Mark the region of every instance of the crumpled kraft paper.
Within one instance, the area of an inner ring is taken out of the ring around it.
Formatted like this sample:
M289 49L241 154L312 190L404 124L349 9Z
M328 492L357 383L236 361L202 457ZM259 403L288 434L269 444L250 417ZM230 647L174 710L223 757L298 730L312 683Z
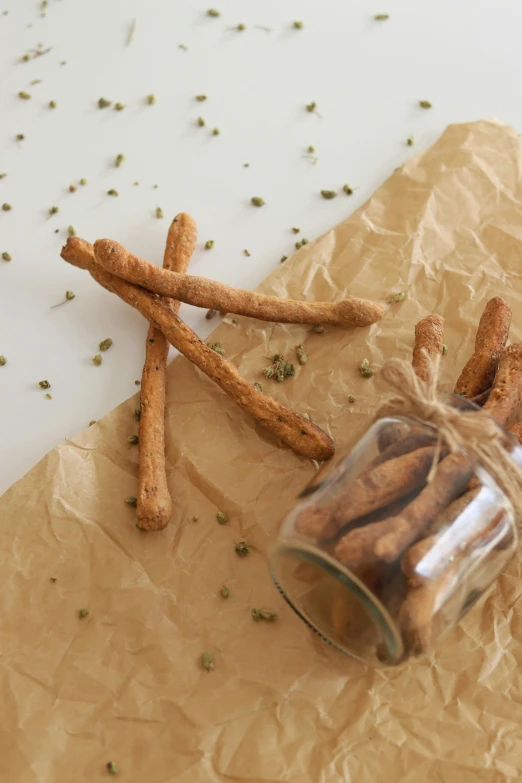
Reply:
M135 529L135 511L124 503L125 496L136 494L137 452L126 440L137 429L133 416L137 395L72 440L58 446L0 499L1 614L0 619L0 780L21 783L63 783L104 780L108 760L118 764L125 783L211 783L219 781L312 783L422 780L466 783L519 780L522 774L522 617L518 607L522 581L519 558L432 656L393 670L374 671L331 650L308 630L279 597L268 576L266 554L281 519L316 468L279 445L182 357L169 367L167 438L170 489L174 500L174 519L165 533L148 535ZM357 368L363 358L378 366L389 356L410 357L415 322L433 310L446 317L443 383L449 389L471 350L475 327L487 298L502 294L514 307L513 342L522 338L522 140L514 131L492 120L450 127L433 147L404 165L351 217L295 254L263 283L259 290L285 297L335 300L349 294L383 300L400 291L408 293L403 303L392 305L381 322L370 329L350 331L328 329L321 336L302 326L281 326L228 316L214 335L247 380L263 382L267 393L300 411L331 433L340 451L349 447L370 423L384 390L378 375L363 380ZM282 385L259 375L276 351L295 357L295 345L305 343L310 360ZM276 623L253 623L251 607L277 610ZM215 657L215 671L203 671L199 657L207 650ZM250 556L239 559L233 545L243 538L251 545ZM228 513L229 525L217 525L216 510ZM231 591L226 601L218 592L224 583ZM79 608L88 608L87 618L78 619Z

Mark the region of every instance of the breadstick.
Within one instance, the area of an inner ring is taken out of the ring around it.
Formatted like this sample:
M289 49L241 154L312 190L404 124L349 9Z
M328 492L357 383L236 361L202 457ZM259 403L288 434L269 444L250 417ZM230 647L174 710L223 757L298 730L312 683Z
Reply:
M329 436L309 420L286 408L258 390L242 378L235 367L203 343L192 330L159 299L147 291L109 274L95 263L93 249L89 243L77 237L70 237L62 250L62 258L75 266L89 270L92 277L104 287L138 310L148 320L165 334L167 340L232 398L239 407L254 416L257 421L288 445L299 455L320 461L330 459L334 452L333 442Z
M418 655L428 650L431 646L433 638L433 625L435 616L445 601L456 577L457 564L453 563L436 579L414 589L408 591L399 611L398 619L407 652L413 655Z
M166 368L168 358L169 344L162 332L151 324L148 330L146 344L146 356L142 374L140 401L139 444L139 470L137 508L138 527L150 531L164 530L170 519L173 508L168 488L165 461L165 425ZM164 267L182 274L186 271L196 243L197 229L195 222L189 214L181 213L175 217L169 229L164 256ZM163 302L175 316L179 309L179 302L170 299Z
M436 357L442 355L443 345L443 340L444 318L436 314L432 314L421 320L415 327L415 339L412 360L412 366L418 378L425 383L428 380L431 363Z
M200 307L257 318L263 320L284 323L325 324L349 327L371 325L380 319L384 312L384 305L361 299L350 299L335 303L304 302L284 299L248 291L238 290L224 284L202 278L166 271L130 253L121 245L109 239L101 239L94 243L96 262L108 272L137 285L141 286L162 296L169 297Z
M491 385L494 379L501 354L507 341L512 315L511 309L505 300L500 297L495 297L488 301L480 320L476 336L474 352L464 367L455 387L455 393L468 398L474 397L486 391Z
M305 509L296 519L296 528L299 533L322 541L330 541L340 529L358 517L365 516L381 506L385 506L412 491L424 483L431 468L436 454L436 448L431 446L417 449L413 452L389 460L369 471L365 471L347 487L347 489L330 504L315 504Z

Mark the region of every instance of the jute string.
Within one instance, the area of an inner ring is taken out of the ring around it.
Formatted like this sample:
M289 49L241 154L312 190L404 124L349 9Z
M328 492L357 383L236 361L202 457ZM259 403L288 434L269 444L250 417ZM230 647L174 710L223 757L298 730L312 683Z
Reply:
M477 462L485 469L506 494L518 517L522 519L522 470L517 465L510 454L516 445L514 439L484 410L464 411L452 407L449 397L446 401L437 390L440 358L432 362L428 382L420 382L409 362L397 359L386 361L379 374L396 393L382 404L377 413L378 418L389 416L404 416L427 423L436 428L438 435L438 445L436 457L428 480L432 481L437 472L438 455L444 444L452 453L464 452L472 462Z

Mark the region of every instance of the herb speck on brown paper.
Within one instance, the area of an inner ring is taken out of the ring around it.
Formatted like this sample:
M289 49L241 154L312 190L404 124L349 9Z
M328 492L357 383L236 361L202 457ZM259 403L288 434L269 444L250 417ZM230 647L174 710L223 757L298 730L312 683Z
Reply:
M389 304L393 304L398 303L403 301L405 297L405 293L404 292L400 292L393 295L388 299L387 303Z
M223 585L220 590L220 593L223 598L228 598L230 594L230 592L229 588L225 585Z
M219 524L224 525L228 523L228 515L224 512L219 510L216 514L216 518Z
M136 508L137 506L137 498L133 496L127 496L125 499L125 503L130 506Z
M241 557L246 557L249 553L249 548L248 544L244 541L240 541L235 544L235 550L237 554Z
M369 360L365 359L361 363L359 370L361 374L364 378L369 378L373 376L375 372L370 366Z
M225 355L225 349L220 342L216 342L208 345L209 348L215 352L221 355Z
M88 616L89 612L90 611L85 608L81 608L78 612L78 615L79 619L83 619Z
M214 668L214 660L212 655L208 652L204 652L202 655L202 664L203 668L207 671L212 671Z
M296 352L298 360L300 365L304 365L307 363L308 359L307 353L304 345L303 344L299 344L296 348Z

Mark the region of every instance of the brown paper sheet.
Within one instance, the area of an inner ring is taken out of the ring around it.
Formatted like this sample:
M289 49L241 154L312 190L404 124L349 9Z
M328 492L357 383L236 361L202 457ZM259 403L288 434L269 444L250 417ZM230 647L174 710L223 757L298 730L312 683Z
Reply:
M59 445L0 499L1 618L0 623L0 781L63 783L103 780L109 759L118 764L125 783L211 783L215 781L319 783L334 781L458 781L462 783L519 780L522 774L522 622L517 604L522 588L519 559L433 656L394 670L374 671L329 649L284 605L268 576L266 554L281 519L316 468L274 442L187 361L178 357L169 368L167 443L174 521L163 534L140 534L124 497L136 494L137 452L125 439L135 430L136 395L72 441ZM281 296L334 300L349 294L384 299L403 289L408 296L370 330L311 333L307 327L266 324L241 318L236 327L229 316L214 334L244 377L254 382L272 354L306 344L310 362L283 385L264 380L266 392L304 413L333 434L339 451L349 447L371 420L383 392L378 376L365 381L356 368L365 357L377 366L388 356L410 357L414 323L433 310L446 317L443 379L448 389L471 349L474 328L487 298L500 293L514 306L513 341L522 339L522 236L521 139L514 131L491 120L450 127L433 147L398 170L360 210L281 266L259 288ZM278 611L277 623L253 623L250 612L253 605ZM213 673L201 670L200 655L208 649L216 659ZM250 557L238 558L233 544L244 537L252 547ZM215 522L218 508L229 515L228 527ZM231 589L228 601L218 594L223 583ZM84 621L77 618L82 606L90 611Z

